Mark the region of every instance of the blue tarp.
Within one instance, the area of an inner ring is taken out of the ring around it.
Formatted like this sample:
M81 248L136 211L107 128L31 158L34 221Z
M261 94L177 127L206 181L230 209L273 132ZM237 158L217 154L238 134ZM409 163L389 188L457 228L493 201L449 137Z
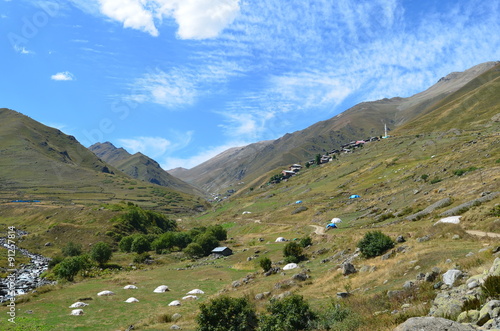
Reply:
M294 203L298 204L303 203L301 202L303 201L299 200Z
M358 195L352 195L348 198L352 199L356 198L360 198L360 196Z
M337 228L337 225L335 223L331 223L327 225L326 228Z

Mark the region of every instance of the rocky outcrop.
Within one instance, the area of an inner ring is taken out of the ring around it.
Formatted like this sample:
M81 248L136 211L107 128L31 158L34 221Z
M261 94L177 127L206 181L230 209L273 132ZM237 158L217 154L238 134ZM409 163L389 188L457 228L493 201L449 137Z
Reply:
M414 317L409 319L395 328L394 331L421 331L425 330L440 331L473 331L477 330L473 326L460 323L443 318L435 317Z

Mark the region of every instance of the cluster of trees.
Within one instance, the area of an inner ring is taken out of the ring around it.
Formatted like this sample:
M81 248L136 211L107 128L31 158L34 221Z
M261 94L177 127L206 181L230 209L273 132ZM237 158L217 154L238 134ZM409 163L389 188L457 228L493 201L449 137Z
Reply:
M118 235L122 235L135 232L146 234L160 234L169 231L177 231L177 224L175 220L170 220L164 215L160 213L144 209L129 202L125 207L127 212L112 219L115 224L114 227L118 234Z
M77 276L80 271L83 276L87 276L91 269L95 267L103 267L110 259L112 255L112 250L110 245L104 242L99 242L93 245L89 253L83 253L82 246L73 242L69 242L62 250L63 258L55 258L52 262L51 266L53 266L52 273L58 278L73 281L75 276Z
M197 227L185 232L170 231L160 234L142 234L138 233L123 237L120 241L118 245L121 251L129 253L134 252L139 254L154 251L158 254L163 254L175 251L182 251L192 258L201 257L209 255L214 248L219 246L219 242L227 239L227 231L219 225L204 227Z
M284 331L307 330L353 330L361 323L359 317L347 307L339 303L332 301L331 306L321 312L315 312L301 295L292 295L280 300L271 300L266 309L266 313L259 316L251 302L246 298L232 298L224 296L212 300L208 303L200 305L200 313L197 317L198 331Z

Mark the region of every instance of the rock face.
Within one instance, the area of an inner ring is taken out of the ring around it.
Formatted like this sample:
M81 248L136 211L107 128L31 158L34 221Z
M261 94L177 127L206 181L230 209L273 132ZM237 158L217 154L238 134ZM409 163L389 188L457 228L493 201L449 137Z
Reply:
M434 317L414 317L409 319L395 328L394 331L423 331L427 330L438 331L475 331L476 329L470 325L462 324L457 322L442 318Z
M343 271L343 275L346 276L350 274L356 273L357 272L353 264L349 263L344 263L342 266Z

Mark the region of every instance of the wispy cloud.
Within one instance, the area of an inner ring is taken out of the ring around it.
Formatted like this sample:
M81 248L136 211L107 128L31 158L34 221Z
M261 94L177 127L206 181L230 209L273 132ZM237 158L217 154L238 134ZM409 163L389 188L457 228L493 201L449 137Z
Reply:
M124 138L118 140L121 145L131 153L135 153L140 152L150 157L159 159L187 146L190 142L193 135L193 131L184 132L180 133L172 130L168 132L170 139L162 137L149 137L145 136L130 138Z
M55 74L51 76L51 79L57 81L71 81L75 79L74 75L71 73L67 71L63 72L60 72Z
M195 103L200 95L204 95L215 91L217 86L225 83L227 79L240 74L241 68L233 63L228 62L224 63L213 63L199 67L175 67L166 72L160 69L156 69L143 75L134 82L131 88L132 92L127 98L131 99L137 102L149 102L158 104L171 109L177 109Z
M35 52L27 49L26 47L17 45L14 45L14 50L19 53L24 55L35 54Z

